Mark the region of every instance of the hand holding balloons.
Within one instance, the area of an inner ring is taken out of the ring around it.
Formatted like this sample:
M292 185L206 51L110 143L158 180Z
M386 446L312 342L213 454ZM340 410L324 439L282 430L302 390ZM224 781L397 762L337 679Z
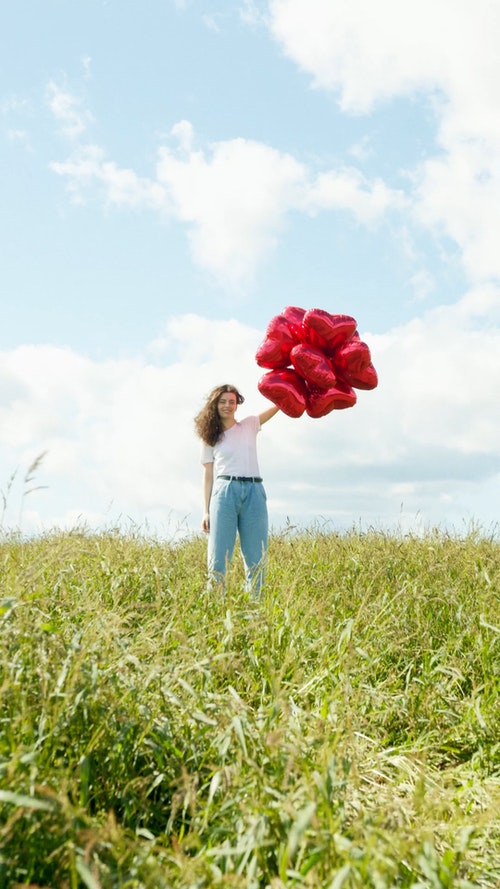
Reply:
M377 373L372 363L369 347L360 339L355 318L340 314L334 315L324 310L315 308L307 311L298 307L288 306L278 315L272 318L266 329L266 334L256 353L257 364L269 370L258 382L258 390L290 417L299 417L306 411L309 416L316 418L323 416L335 409L344 409L355 405L357 398L354 388L369 390L378 385Z

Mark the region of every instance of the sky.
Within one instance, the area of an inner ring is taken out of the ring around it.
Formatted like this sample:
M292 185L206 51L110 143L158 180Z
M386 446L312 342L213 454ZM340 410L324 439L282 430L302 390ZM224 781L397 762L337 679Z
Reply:
M497 533L500 496L500 3L490 0L232 0L43 0L2 4L0 24L0 529L33 535L59 529L132 529L171 540L199 531L202 514L200 448L192 422L213 386L230 381L246 396L239 417L268 408L256 385L264 372L254 359L270 320L288 306L352 315L370 349L380 382L373 391L359 391L356 406L316 419L278 414L259 433L259 462L266 486L272 530L380 530L407 534L430 531Z

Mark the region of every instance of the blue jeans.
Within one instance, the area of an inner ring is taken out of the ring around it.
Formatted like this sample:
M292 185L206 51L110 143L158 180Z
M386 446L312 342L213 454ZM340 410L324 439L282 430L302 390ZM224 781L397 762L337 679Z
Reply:
M268 542L268 518L266 493L262 483L231 481L215 478L210 503L210 528L207 559L208 563L209 583L219 583L223 585L228 564L232 558L237 532L239 537L245 568L246 580L245 589L258 597L262 591Z

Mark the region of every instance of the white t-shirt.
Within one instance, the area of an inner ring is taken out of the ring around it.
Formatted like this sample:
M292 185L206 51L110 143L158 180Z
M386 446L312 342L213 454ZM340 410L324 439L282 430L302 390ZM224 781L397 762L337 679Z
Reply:
M220 440L213 447L202 442L201 455L201 464L214 462L214 477L221 475L252 477L260 477L257 455L256 437L261 428L258 416L250 416L240 421L236 421L235 425L225 431Z

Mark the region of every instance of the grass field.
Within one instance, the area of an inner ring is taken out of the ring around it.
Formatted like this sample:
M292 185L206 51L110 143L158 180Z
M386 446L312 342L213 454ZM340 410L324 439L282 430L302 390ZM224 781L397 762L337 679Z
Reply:
M240 589L241 565L233 561L226 598L205 591L205 541L195 536L174 546L127 532L51 534L28 540L12 534L0 538L0 886L105 889L316 887L331 889L409 887L500 887L500 545L497 537L471 532L462 537L435 532L419 537L353 532L338 535L315 529L272 535L266 596L260 604L249 603Z

